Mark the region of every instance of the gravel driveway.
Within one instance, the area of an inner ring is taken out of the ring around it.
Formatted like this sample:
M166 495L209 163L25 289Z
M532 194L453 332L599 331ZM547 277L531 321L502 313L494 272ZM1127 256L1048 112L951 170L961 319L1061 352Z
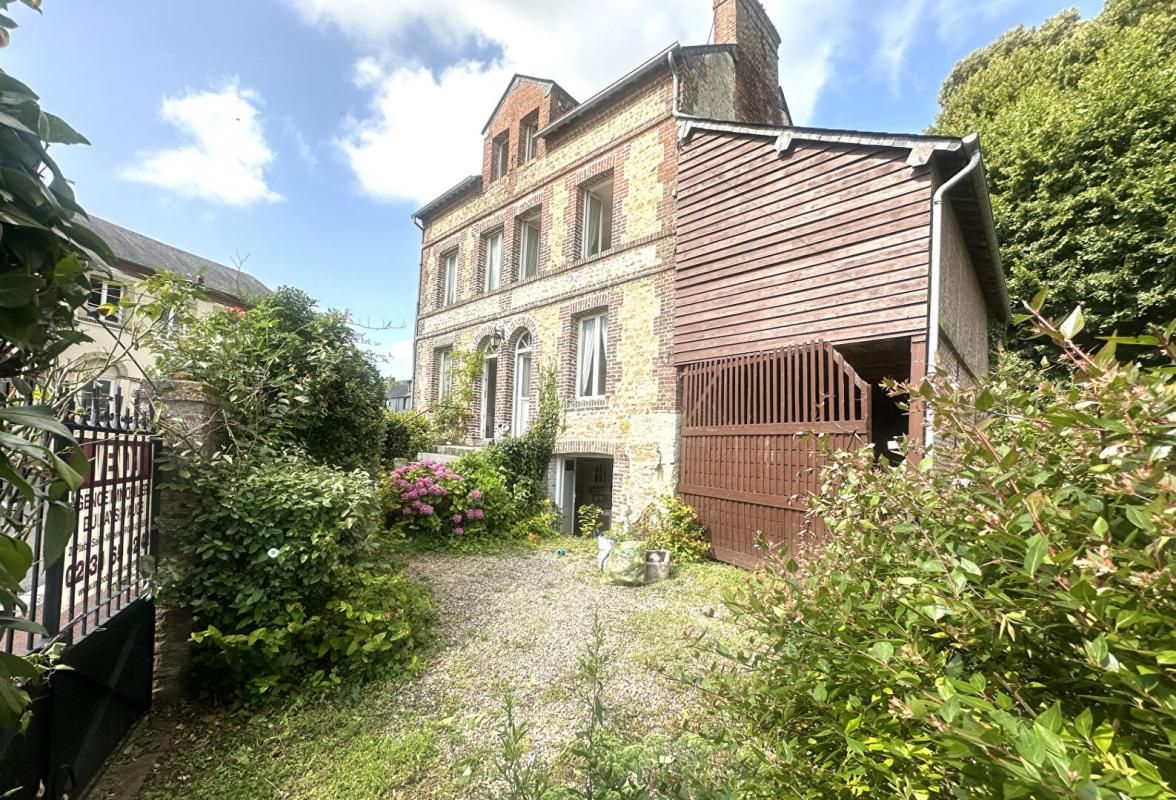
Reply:
M413 554L406 572L430 587L436 602L435 637L421 674L412 681L366 686L351 704L267 712L241 722L206 716L195 722L158 717L145 725L91 796L95 798L236 798L487 797L506 689L515 696L517 714L526 724L534 756L556 762L589 710L579 696L578 662L591 641L594 616L602 619L610 668L606 684L606 707L626 719L636 734L680 731L689 721L693 699L692 679L701 668L688 647L690 635L705 631L720 637L728 633L721 591L745 581L748 572L713 563L685 567L672 580L637 588L609 585L596 573L593 549L583 546L560 558L554 545L496 555ZM422 730L429 736L413 764L392 763L395 748ZM240 778L230 782L224 771L240 764Z

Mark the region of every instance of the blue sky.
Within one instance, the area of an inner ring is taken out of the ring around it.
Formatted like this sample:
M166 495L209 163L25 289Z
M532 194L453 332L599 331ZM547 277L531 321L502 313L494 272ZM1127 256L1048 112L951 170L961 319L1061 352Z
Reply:
M420 234L408 217L423 202L480 167L480 129L513 71L555 78L581 101L670 42L705 43L709 35L712 0L442 0L414 3L403 0L47 0L43 16L15 4L10 11L21 25L0 57L0 66L40 93L45 108L63 117L92 141L92 147L61 148L58 156L88 211L225 264L244 257L246 269L271 286L286 284L302 287L326 306L349 309L360 323L389 329L366 331L388 374L407 376L415 304ZM934 119L938 86L955 61L1018 23L1035 24L1063 9L1062 0L887 0L764 0L782 36L781 84L799 124L892 131L920 131ZM1078 2L1084 18L1097 13L1099 2Z

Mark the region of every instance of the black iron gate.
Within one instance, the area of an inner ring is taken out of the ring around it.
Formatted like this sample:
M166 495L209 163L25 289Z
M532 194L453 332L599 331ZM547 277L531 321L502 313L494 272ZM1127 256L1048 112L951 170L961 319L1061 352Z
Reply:
M0 796L22 798L79 797L132 725L150 707L154 634L154 606L147 594L149 568L157 552L156 517L159 503L157 474L159 442L151 426L150 408L137 403L125 407L121 393L108 400L91 399L88 413L65 420L88 460L81 487L70 495L78 525L62 559L51 565L43 564L44 509L37 509L30 540L35 559L23 593L30 619L44 627L46 634L9 631L0 648L21 655L63 644L60 661L69 668L55 671L33 704L31 724L22 734L0 733Z

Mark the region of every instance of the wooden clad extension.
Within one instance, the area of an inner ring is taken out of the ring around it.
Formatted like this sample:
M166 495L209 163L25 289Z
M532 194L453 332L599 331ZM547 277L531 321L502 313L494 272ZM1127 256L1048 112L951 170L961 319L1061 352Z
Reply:
M683 408L680 497L698 511L701 522L709 529L716 558L749 567L757 566L768 553L757 546L757 532L774 547L792 550L805 526L806 498L818 489L818 471L827 462L816 435L825 435L827 446L839 449L861 447L867 439L871 389L827 342L813 342L757 353L691 363L680 369Z
M773 137L698 130L684 143L680 158L676 208L676 268L674 350L676 364L749 353L816 338L835 343L920 335L926 330L932 172L907 165L908 151L899 148L797 140L785 153L778 153Z

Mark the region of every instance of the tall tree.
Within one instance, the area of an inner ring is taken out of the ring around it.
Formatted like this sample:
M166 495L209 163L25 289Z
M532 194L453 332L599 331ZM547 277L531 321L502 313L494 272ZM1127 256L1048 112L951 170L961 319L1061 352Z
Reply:
M1074 10L1065 11L1036 28L1017 27L958 63L942 86L935 132L961 135L978 130L984 147L1001 249L1014 304L1033 296L1044 283L1049 288L1048 311L1060 314L1079 302L1085 307L1089 330L1135 334L1176 317L1176 5L1170 0L1108 0L1099 16L1082 22ZM1029 351L1031 344L1015 340L1012 347Z

